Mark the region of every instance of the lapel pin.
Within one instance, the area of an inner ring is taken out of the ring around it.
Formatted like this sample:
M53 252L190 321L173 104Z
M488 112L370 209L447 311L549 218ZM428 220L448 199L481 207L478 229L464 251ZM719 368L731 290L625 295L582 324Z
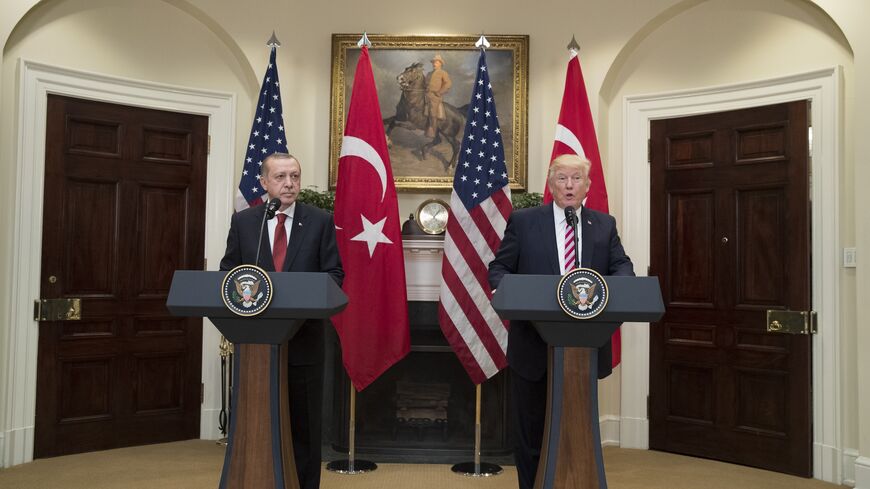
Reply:
M592 224L591 220L587 220L587 224L591 225Z

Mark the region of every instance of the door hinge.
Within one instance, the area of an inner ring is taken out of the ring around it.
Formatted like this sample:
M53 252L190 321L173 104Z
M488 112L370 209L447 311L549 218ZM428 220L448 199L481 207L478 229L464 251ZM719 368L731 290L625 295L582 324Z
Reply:
M647 150L648 148L647 157L647 161L649 165L651 162L651 140L652 139L648 138L648 145Z
M812 126L808 126L808 156L811 160L813 156L813 128Z
M202 405L204 402L204 383L201 383L201 392L200 401Z
M212 139L211 135L208 135L207 140L207 155L210 155L211 145Z
M647 276L651 276L651 266L648 266L647 269Z

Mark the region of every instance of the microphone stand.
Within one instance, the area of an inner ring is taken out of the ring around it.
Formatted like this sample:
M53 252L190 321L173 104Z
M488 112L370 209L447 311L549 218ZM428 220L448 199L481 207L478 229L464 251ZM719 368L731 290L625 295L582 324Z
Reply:
M259 258L261 247L265 222L274 216L280 204L280 199L274 198L269 201L265 204L266 206L260 229L255 262L255 266L259 266Z
M571 224L574 232L573 235L573 242L575 250L574 257L574 268L580 268L579 255L580 257L578 246L579 236L578 238L577 227L579 217L575 214Z

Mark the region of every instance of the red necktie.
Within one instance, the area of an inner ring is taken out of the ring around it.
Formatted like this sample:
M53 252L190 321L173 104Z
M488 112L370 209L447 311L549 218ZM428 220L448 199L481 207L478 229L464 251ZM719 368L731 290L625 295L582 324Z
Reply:
M566 221L565 242L565 270L566 272L574 268L575 255L574 232L573 228Z
M274 237L272 252L275 271L282 272L287 249L287 236L285 226L287 215L283 213L279 213L276 217L278 219Z

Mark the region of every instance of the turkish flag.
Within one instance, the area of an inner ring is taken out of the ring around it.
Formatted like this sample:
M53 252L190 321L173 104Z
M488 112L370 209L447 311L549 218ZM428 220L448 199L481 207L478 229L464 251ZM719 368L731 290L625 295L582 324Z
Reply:
M568 63L564 92L550 161L563 154L576 154L589 160L591 164L589 175L591 185L583 205L590 209L608 213L608 198L595 130L579 59L576 52L572 52L572 56ZM612 336L612 367L618 365L621 360L621 335L618 328ZM552 201L552 196L548 187L545 183L543 202L548 203Z
M392 365L404 357L410 351L410 341L403 253L397 199L377 94L367 47L363 47L356 70L339 161L335 203L335 218L338 246L345 273L343 288L350 302L343 312L332 318L341 341L343 363L355 388L360 392Z

